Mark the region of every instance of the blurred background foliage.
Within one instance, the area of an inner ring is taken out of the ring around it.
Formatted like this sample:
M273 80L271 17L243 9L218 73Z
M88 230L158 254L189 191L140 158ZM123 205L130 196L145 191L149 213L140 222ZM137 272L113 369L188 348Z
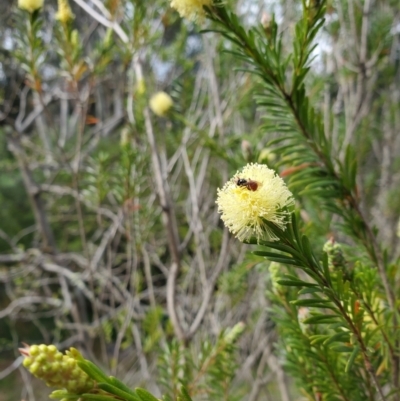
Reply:
M0 400L43 398L46 392L21 369L16 350L20 343L56 343L60 349L73 346L129 385L144 385L157 395L174 389L178 381L199 380L198 390L219 399L269 399L286 401L300 397L282 369L283 355L279 350L279 337L271 318L271 302L277 293L272 287L267 263L249 253L249 248L230 236L220 222L215 203L217 189L247 162L263 162L288 178L294 166L268 143L284 134L278 129L262 128L269 114L268 107L257 107L256 96L261 90L259 79L245 71L248 66L231 53L232 44L217 33L200 34L201 27L180 19L166 1L118 0L69 1L75 18L66 24L56 20L57 1L45 0L43 10L31 15L9 0L0 3L0 379ZM328 0L325 23L317 36L314 59L306 79L309 100L323 115L326 133L331 140L339 160L344 160L346 145L353 144L358 165L357 187L363 212L379 232L379 237L393 262L399 257L400 171L400 6L397 0ZM283 53L291 54L295 23L301 16L301 1L234 0L224 2L238 13L245 27L258 26L266 31L273 13L284 39ZM341 220L321 208L319 200L301 195L301 188L293 188L304 223L303 231L311 238L316 254L321 255L324 243L331 237L342 243L347 260L354 258L353 241L336 229ZM225 366L201 365L215 351L222 331L242 321L247 327ZM148 109L149 98L160 90L173 98L173 109L161 118ZM207 382L215 369L226 370L227 388ZM179 365L181 353L192 354L192 369ZM287 324L286 329L299 332L298 321ZM205 375L195 380L195 369ZM177 366L177 371L169 371L166 366ZM222 393L230 386L230 396Z

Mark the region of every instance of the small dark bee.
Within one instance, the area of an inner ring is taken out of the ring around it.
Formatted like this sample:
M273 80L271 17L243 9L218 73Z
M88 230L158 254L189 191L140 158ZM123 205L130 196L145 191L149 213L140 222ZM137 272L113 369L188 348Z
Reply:
M259 183L250 179L247 180L242 178L238 178L236 182L236 185L241 187L245 187L249 190L251 191L255 191L258 189Z

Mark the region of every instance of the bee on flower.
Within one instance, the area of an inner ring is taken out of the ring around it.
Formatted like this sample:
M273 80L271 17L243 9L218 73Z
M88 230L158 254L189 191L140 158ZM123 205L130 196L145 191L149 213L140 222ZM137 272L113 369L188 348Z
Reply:
M201 22L205 17L205 12L203 6L212 6L212 0L171 0L170 4L172 8L176 9L182 18L187 18L188 20Z
M254 237L256 238L258 243L263 240L270 241L276 241L278 239L269 228L267 222L272 223L282 230L285 230L287 222L287 216L290 212L285 209L294 204L293 196L282 179L276 175L275 171L270 169L265 165L254 163L246 165L242 170L237 172L231 180L226 183L222 189L218 189L218 195L217 200L218 210L226 227L242 242Z

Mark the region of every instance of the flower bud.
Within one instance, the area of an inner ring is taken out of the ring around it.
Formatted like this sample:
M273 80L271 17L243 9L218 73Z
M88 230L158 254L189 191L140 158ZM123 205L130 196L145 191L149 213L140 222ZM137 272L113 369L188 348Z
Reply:
M325 244L323 248L323 251L327 253L328 259L328 265L331 270L339 269L341 268L345 268L346 266L346 260L345 260L341 246L339 243L335 242L334 238L332 236Z
M136 85L136 91L138 95L143 95L146 91L146 85L144 80L143 78L139 80L138 81Z
M252 151L252 146L250 142L246 140L242 140L241 144L241 148L243 156L246 162L250 162L251 161L253 152Z
M80 45L80 39L78 30L74 29L71 33L70 42L73 48L75 49L79 47Z
M272 34L275 22L271 16L271 15L264 11L261 17L261 21L260 21L265 33L266 37L269 39L271 38L271 34Z
M121 132L120 139L120 143L122 147L125 147L130 145L130 131L128 127L124 127Z
M271 24L271 17L267 12L263 12L261 18L261 23L264 29L269 29Z
M60 21L60 22L65 24L69 22L74 19L74 15L69 5L68 0L58 0L58 11L56 14L55 18Z
M229 343L234 343L240 336L243 332L245 328L245 324L242 322L240 322L226 332L225 335L224 340L225 338L226 343L231 344Z
M276 161L276 154L271 151L271 150L267 148L263 148L260 152L258 159L258 162L262 164L266 164L269 165Z
M276 294L282 293L285 289L286 288L277 282L281 279L282 279L282 271L283 267L280 263L276 262L271 262L269 266L269 271L272 288L273 292Z

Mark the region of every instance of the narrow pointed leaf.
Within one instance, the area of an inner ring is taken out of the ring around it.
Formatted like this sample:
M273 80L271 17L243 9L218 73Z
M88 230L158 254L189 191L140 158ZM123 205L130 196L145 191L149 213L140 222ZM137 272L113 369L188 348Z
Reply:
M328 315L329 316L323 315L316 315L318 316L313 316L304 320L304 323L307 324L322 324L337 323L339 317L338 316Z
M127 401L140 401L140 399L136 394L132 394L124 391L117 387L108 383L99 383L98 386L102 390L115 395Z
M114 396L110 396L104 395L95 394L85 393L87 394L82 394L80 397L81 400L100 401L116 401L116 399Z
M135 390L137 394L140 398L140 400L145 401L159 401L158 399L146 390L141 388L136 388Z
M82 360L84 361L78 361L77 363L78 365L89 377L98 382L107 382L109 381L109 377L99 368L93 363L91 361L87 360Z

